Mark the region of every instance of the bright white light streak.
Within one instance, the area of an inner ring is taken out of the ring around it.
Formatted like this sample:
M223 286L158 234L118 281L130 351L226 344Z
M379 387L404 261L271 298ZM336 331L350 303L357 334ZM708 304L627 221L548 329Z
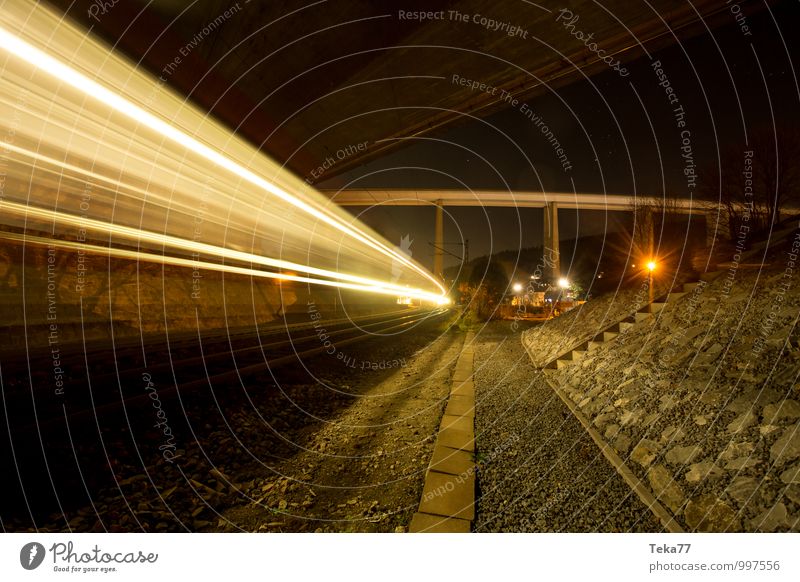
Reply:
M81 250L110 257L150 262L200 269L287 281L306 283L394 296L398 296L398 290L380 285L364 285L279 273L274 273L260 270L169 256L151 254L140 251L113 248L71 241L65 241L15 233L4 232L0 234L0 239L5 239L72 250ZM404 294L421 300L430 301L438 305L450 304L450 300L437 295L418 290L405 288Z
M334 281L326 281L326 285L367 291L372 290L386 294L401 295L411 295L417 298L437 302L443 297L437 294L396 284L339 272L322 269L236 250L138 229L74 215L6 201L2 205L4 211L29 218L35 218L124 238L136 243L144 242L210 256L261 265L267 267L302 272L328 278ZM118 256L161 262L166 258L177 260L180 258L143 253ZM310 282L322 284L323 280L289 276L281 273L269 273L274 278ZM227 265L206 262L204 268L215 270L226 270ZM245 274L266 273L255 269L246 269L242 271L231 271ZM186 266L198 265L193 260L187 260ZM89 245L85 248L100 249L106 248ZM75 248L83 248L80 243L75 243Z
M267 192L294 206L414 270L434 284L440 290L442 297L446 292L444 287L431 275L407 259L404 255L384 245L367 234L357 231L322 209L312 206L195 139L110 90L21 39L4 28L0 26L0 47L8 52L60 81L69 85L91 98L108 106L176 143L190 150Z

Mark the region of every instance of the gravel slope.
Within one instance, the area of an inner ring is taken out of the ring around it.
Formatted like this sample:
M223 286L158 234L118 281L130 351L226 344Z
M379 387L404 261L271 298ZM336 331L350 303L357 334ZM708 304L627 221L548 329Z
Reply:
M479 467L479 494L475 530L481 532L660 532L664 528L630 490L605 459L578 422L532 366L520 340L520 332L511 332L511 322L494 322L481 329L476 338L476 427Z
M800 231L769 252L760 268L753 258L750 267L733 264L711 283L697 286L692 292L671 303L656 317L638 324L577 362L554 372L552 378L579 408L689 531L800 531L800 338L797 325L800 312L800 281L794 264L800 248Z

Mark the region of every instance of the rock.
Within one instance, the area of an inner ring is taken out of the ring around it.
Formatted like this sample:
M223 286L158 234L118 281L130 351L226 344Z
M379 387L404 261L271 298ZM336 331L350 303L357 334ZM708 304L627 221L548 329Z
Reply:
M728 434L731 435L741 432L754 425L757 420L757 416L753 411L749 410L743 413L729 424L726 429Z
M755 448L755 444L748 442L730 442L725 449L718 457L722 460L730 460L744 456L750 456L753 452Z
M725 468L730 471L739 471L755 467L759 464L759 460L755 458L749 457L743 457L736 459L732 460L726 463Z
M699 426L704 426L709 423L705 415L700 415L694 418L694 420L695 424Z
M690 483L697 483L704 480L713 480L717 479L723 475L723 470L717 466L712 462L701 462L690 465L689 469L684 478Z
M611 424L606 428L605 433L605 437L608 439L613 439L618 435L620 431L620 427L616 424Z
M587 397L594 398L600 395L604 392L606 391L606 387L602 385L599 385L594 388L587 393Z
M703 453L702 448L696 445L692 445L688 446L677 446L671 449L665 456L665 458L669 463L682 465L690 463L695 460Z
M661 442L678 442L684 439L686 435L684 430L680 428L673 426L669 426L661 433Z
M738 477L730 483L726 489L727 494L733 499L741 505L744 505L758 501L758 496L757 491L759 487L759 481L751 477Z
M684 494L680 486L674 481L672 473L662 465L655 465L647 473L648 480L655 496L663 503L674 513L678 513L684 501Z
M622 454L626 454L630 448L631 444L631 440L628 436L623 433L619 433L616 437L613 444L616 450Z
M782 482L788 484L800 484L800 464L795 464L794 466L782 472L780 477Z
M789 525L787 507L782 503L778 503L763 512L757 517L750 521L750 529L753 531L774 532L776 529L783 528Z
M800 484L791 484L784 490L784 495L790 500L797 505L800 505Z
M649 427L661 418L661 413L649 413L643 420L641 424L643 428Z
M675 398L672 394L668 394L661 397L659 407L660 412L665 412L670 410L680 403L680 398Z
M642 439L634 448L631 454L631 459L644 467L649 466L656 457L661 445L649 439Z
M620 420L620 424L624 427L638 424L644 414L644 410L639 409L632 411L626 411L621 415Z
M706 333L708 330L707 326L702 325L698 325L690 328L686 329L683 335L683 340L688 341L693 339L702 333Z
M742 395L733 400L724 410L738 414L752 411L756 398L756 394L749 392Z
M800 457L800 423L796 423L786 429L778 440L774 443L770 449L770 458L778 467L790 461Z
M690 530L700 532L714 532L741 531L742 527L735 511L722 501L710 494L705 494L694 498L688 502L684 512L685 521Z
M777 391L773 389L768 388L760 390L751 389L735 399L726 409L739 414L747 411L751 411L755 408L771 404L777 401L781 398L781 394Z
M394 531L396 533L406 533L406 528L403 526L397 526Z
M612 413L599 414L594 420L593 424L602 430L603 427L610 422L616 417L616 414Z
M715 362L719 358L719 353L711 352L697 354L693 361L693 365L698 366L709 366Z
M226 475L218 468L212 468L209 472L212 477L226 483L230 483L230 478Z
M636 394L636 387L631 386L636 380L632 378L624 381L617 386L615 393L619 394L624 393L634 395ZM634 388L633 392L630 388Z
M782 402L775 404L769 404L765 406L762 415L764 424L773 424L783 419L794 420L800 417L800 404L795 400L787 399Z
M671 366L678 366L687 359L691 357L695 354L694 350L689 349L673 355L670 357L663 358L664 363Z
M721 387L713 387L704 384L696 388L701 391L697 399L704 404L711 406L717 407L727 400L729 393L728 389Z
M762 437L768 436L781 428L775 425L763 425L759 427L759 432Z

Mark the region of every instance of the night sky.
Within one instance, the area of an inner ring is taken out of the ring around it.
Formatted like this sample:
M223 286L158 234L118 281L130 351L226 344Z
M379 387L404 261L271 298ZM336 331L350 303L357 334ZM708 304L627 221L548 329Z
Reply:
M783 2L746 18L753 35L745 36L731 14L729 24L629 63L630 77L622 78L612 70L548 92L526 104L545 121L565 150L572 169L565 170L539 128L521 112L521 104L479 120L470 118L443 133L414 140L409 146L324 183L320 188L391 188L496 189L631 194L662 197L665 192L685 197L699 197L698 187L692 188L683 172L686 162L681 156L681 131L689 130L693 162L698 176L715 163L720 150L735 144L746 150L746 141L754 129L795 125L800 107L797 77L790 60L798 55L798 39L790 24L800 20L800 3ZM542 211L535 209L446 207L445 240L455 244L468 237L471 258L497 251L539 245L542 239ZM350 209L392 242L409 233L413 239L414 258L426 265L432 265L433 208L382 207ZM582 212L560 211L561 240L617 228L628 220L625 213ZM671 105L651 64L659 60L679 101ZM674 108L680 105L685 111L685 128L678 127ZM445 265L457 264L457 259L447 256ZM459 246L447 247L460 256Z

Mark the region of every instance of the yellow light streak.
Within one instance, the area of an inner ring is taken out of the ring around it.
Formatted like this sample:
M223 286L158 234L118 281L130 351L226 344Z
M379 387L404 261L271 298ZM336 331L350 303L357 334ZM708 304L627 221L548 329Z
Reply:
M268 273L256 269L228 270L226 265L205 261L203 268L243 274L256 274L272 278L315 283L341 287L396 295L403 294L438 303L443 296L421 290L368 278L308 266L286 261L166 235L54 211L24 205L12 202L2 202L3 209L9 213L58 223L128 240L133 244L149 243L168 248L259 265L277 269L285 269L329 278L334 281L304 277L283 273ZM165 262L166 256L115 249L123 253L115 256L155 262ZM89 244L84 247L81 243L66 241L52 241L61 243L70 242L67 248L81 248L95 250L108 248ZM190 266L197 265L197 261L168 257L174 265Z
M283 273L275 273L256 269L163 255L76 242L52 239L25 234L0 232L0 239L12 240L36 245L60 248L73 251L82 251L117 258L214 271L286 281L305 283L393 296L399 295L397 289L386 287L379 284L367 285L328 280ZM437 295L416 290L405 289L405 295L432 302L438 305L445 305L449 303L448 299Z
M439 294L429 294L442 299L446 291L436 278L395 250L388 247L368 234L351 227L322 207L315 207L238 163L159 118L116 93L20 38L0 25L0 48L59 81L76 89L88 97L107 106L175 143L200 156L266 192L299 209L423 276L438 289ZM357 277L352 275L336 274L339 279L355 281ZM298 270L314 274L313 267L305 266ZM391 283L378 282L382 288L391 288ZM112 225L114 229L122 227Z

